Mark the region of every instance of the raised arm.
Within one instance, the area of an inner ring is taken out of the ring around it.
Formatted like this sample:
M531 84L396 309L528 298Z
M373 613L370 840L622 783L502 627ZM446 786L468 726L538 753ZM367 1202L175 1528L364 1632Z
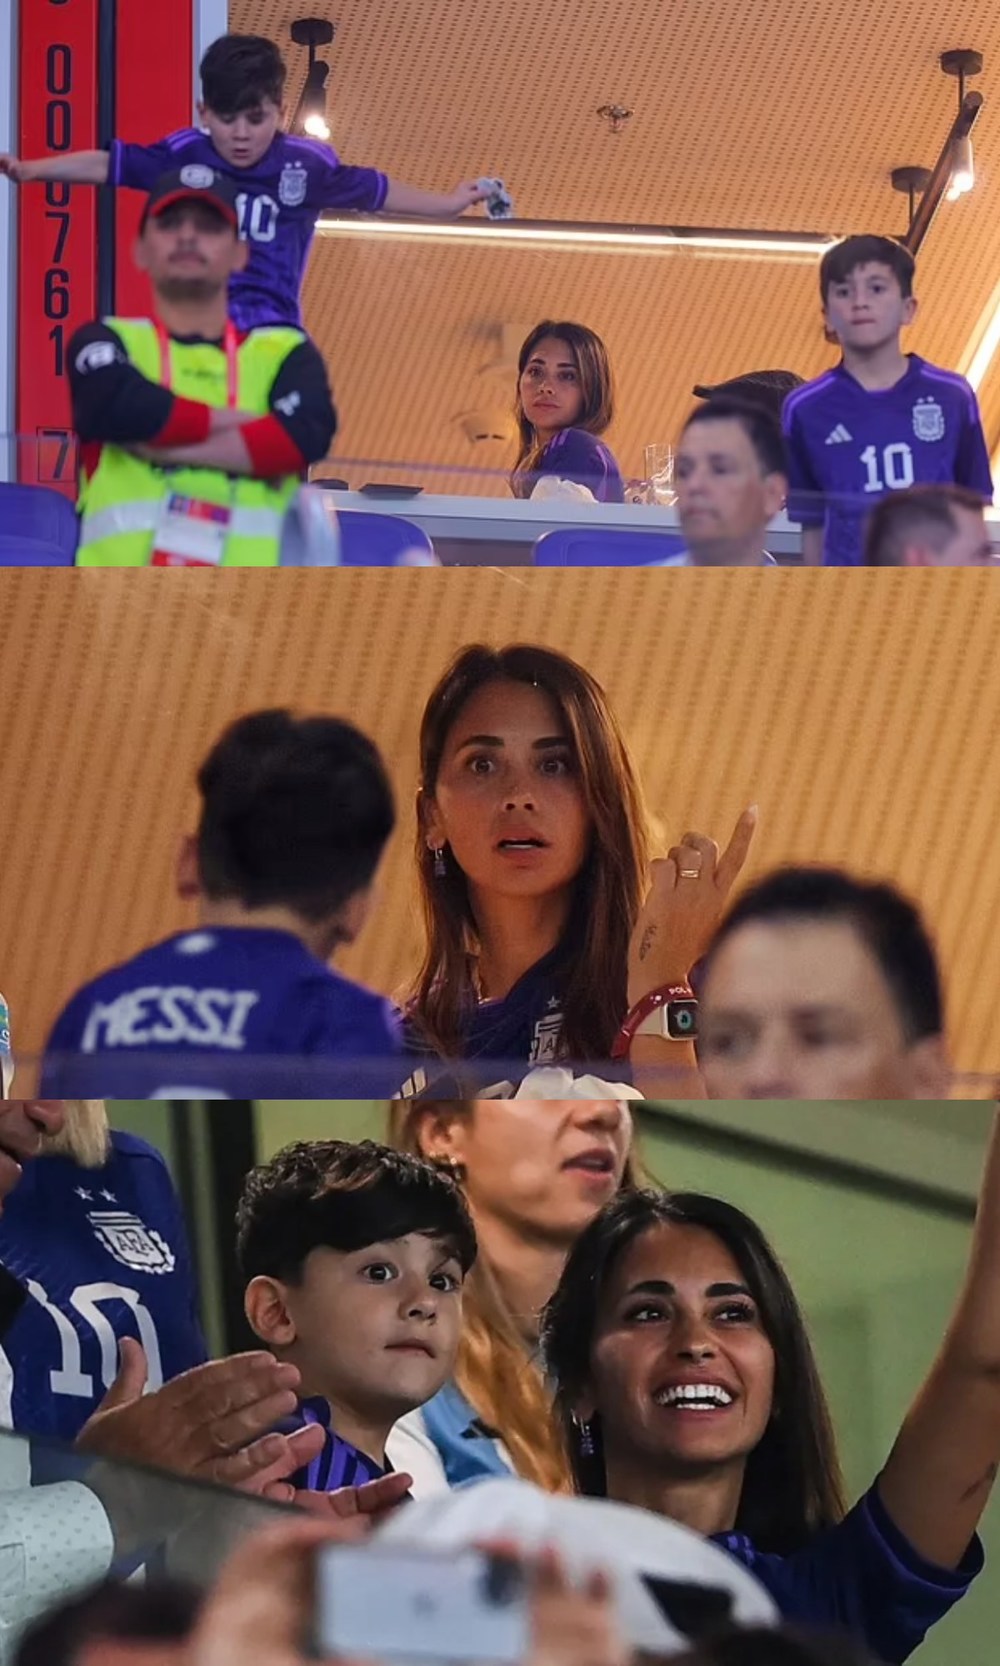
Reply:
M739 817L728 847L721 854L715 841L689 831L664 860L654 862L651 888L634 929L629 952L628 997L630 1012L653 990L685 986L693 968L705 952L748 855L757 824L757 806L750 807ZM636 1034L628 1051L637 1085L651 1098L673 1097L695 1099L706 1097L693 1042Z
M489 188L474 182L462 182L450 193L433 192L411 186L390 178L383 206L385 212L424 217L458 217L470 207L490 196Z
M109 172L109 154L102 150L70 153L32 161L22 160L10 155L0 155L0 173L5 175L15 184L39 182L56 182L99 186L107 183Z
M883 1503L896 1526L923 1558L944 1569L958 1567L980 1522L1000 1466L1000 1110L994 1116L967 1274L938 1356L902 1426L878 1487Z

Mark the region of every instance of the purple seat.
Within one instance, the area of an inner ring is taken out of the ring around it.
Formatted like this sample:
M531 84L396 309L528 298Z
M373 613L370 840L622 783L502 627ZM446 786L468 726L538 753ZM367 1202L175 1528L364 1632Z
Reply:
M544 534L536 541L533 551L534 564L540 566L611 566L618 567L647 565L681 553L686 548L680 532L604 530L598 527L560 527Z
M400 517L354 510L339 510L337 517L341 540L341 565L366 566L395 566L407 564L405 557L417 558L413 564L437 563L434 547L428 535L416 524Z
M73 566L78 539L78 521L74 505L60 493L47 487L26 484L0 483L0 566Z

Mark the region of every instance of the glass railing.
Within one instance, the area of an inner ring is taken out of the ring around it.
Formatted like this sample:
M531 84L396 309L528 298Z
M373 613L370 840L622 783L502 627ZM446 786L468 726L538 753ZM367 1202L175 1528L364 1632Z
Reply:
M41 1088L47 1097L65 1098L179 1100L246 1099L305 1100L423 1098L510 1098L519 1091L522 1098L621 1097L672 1100L692 1097L691 1066L664 1060L638 1063L620 1060L547 1058L526 1063L523 1058L496 1057L455 1060L410 1056L389 1059L359 1055L332 1057L263 1054L232 1056L136 1046L86 1054L47 1053L44 1057L19 1052L14 1062L17 1098L29 1098ZM951 1097L956 1100L992 1099L1000 1096L1000 1058L995 1069L953 1072Z
M280 564L295 566L550 566L800 565L803 560L803 529L782 510L755 538L740 534L738 555L733 553L734 538L689 510L675 492L670 446L644 447L646 471L624 480L624 502L599 501L579 481L545 477L528 498L513 496L508 467L476 467L335 454L310 470L310 490L301 494L283 526ZM53 428L42 435L0 438L0 518L0 560L5 565L72 565L79 530L72 515L77 474L77 444L71 433ZM854 555L859 561L869 499L839 499L837 507L854 528ZM988 510L985 523L993 560L1000 551L1000 510ZM985 548L963 560L963 564L990 564ZM37 500L13 487L42 487Z
M229 1553L249 1534L289 1515L286 1506L120 1461L89 1456L58 1443L0 1429L0 1545L3 1551L3 1578L0 1584L0 1666L10 1666L24 1630L57 1604L74 1597L99 1582L167 1575L203 1589L211 1584Z

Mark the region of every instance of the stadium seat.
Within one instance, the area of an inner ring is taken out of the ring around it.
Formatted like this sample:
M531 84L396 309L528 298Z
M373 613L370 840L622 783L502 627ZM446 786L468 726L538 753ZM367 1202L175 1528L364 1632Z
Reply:
M680 533L657 531L606 531L597 527L564 527L542 534L533 547L533 564L541 566L613 566L618 567L647 565L681 553L686 545Z
M353 510L339 510L337 516L341 538L341 565L371 566L438 565L433 545L426 533L416 524L399 517Z
M73 566L78 537L78 522L73 504L61 494L46 487L23 484L0 483L0 566Z

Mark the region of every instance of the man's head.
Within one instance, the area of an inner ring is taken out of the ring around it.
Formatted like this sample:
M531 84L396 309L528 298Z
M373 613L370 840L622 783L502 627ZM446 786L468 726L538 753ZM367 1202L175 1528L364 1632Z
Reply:
M820 266L820 287L826 330L845 350L868 356L898 340L901 329L913 321L918 306L913 294L915 265L912 255L895 239L874 235L849 237L826 251Z
M321 1394L363 1424L390 1423L432 1397L452 1374L460 1338L462 1286L476 1255L475 1232L462 1193L451 1178L433 1165L368 1141L359 1143L331 1140L292 1144L248 1176L237 1214L237 1252L246 1287L245 1306L249 1323L265 1345L300 1368L305 1395Z
M185 1659L181 1646L189 1637L203 1599L196 1587L161 1577L136 1585L109 1580L90 1587L49 1609L25 1632L18 1646L13 1666L148 1666L162 1666Z
M180 859L179 885L182 895L199 895L205 904L238 905L249 917L262 910L286 909L307 927L318 952L328 955L338 943L352 941L365 921L376 868L395 821L393 794L376 746L350 724L334 717L297 717L282 708L245 715L226 730L200 768L197 780L203 804L197 835L187 843Z
M224 292L231 276L246 266L249 245L240 238L236 193L223 175L201 164L190 164L162 176L146 202L134 251L137 266L148 274L155 292L169 302L206 300Z
M674 481L680 525L694 562L705 565L755 565L762 559L767 524L779 513L787 492L787 464L781 431L775 418L763 406L719 396L694 409L679 438L674 467Z
M982 498L967 488L954 485L921 485L890 493L874 508L866 524L864 562L868 566L952 567L994 565L987 529Z
M5 1100L0 1103L0 1213L4 1198L12 1192L21 1177L23 1163L40 1155L45 1137L58 1135L63 1127L65 1102L50 1100Z
M198 108L200 118L220 156L234 168L251 168L262 158L272 142L282 120L286 67L276 45L266 38L252 35L226 34L214 41L202 58L200 69L202 100Z
M739 899L721 923L699 971L700 1017L699 1062L710 1097L722 1099L936 1099L946 1097L950 1084L944 1045L943 1001L935 952L915 906L890 886L860 881L837 869L785 868L765 878Z

